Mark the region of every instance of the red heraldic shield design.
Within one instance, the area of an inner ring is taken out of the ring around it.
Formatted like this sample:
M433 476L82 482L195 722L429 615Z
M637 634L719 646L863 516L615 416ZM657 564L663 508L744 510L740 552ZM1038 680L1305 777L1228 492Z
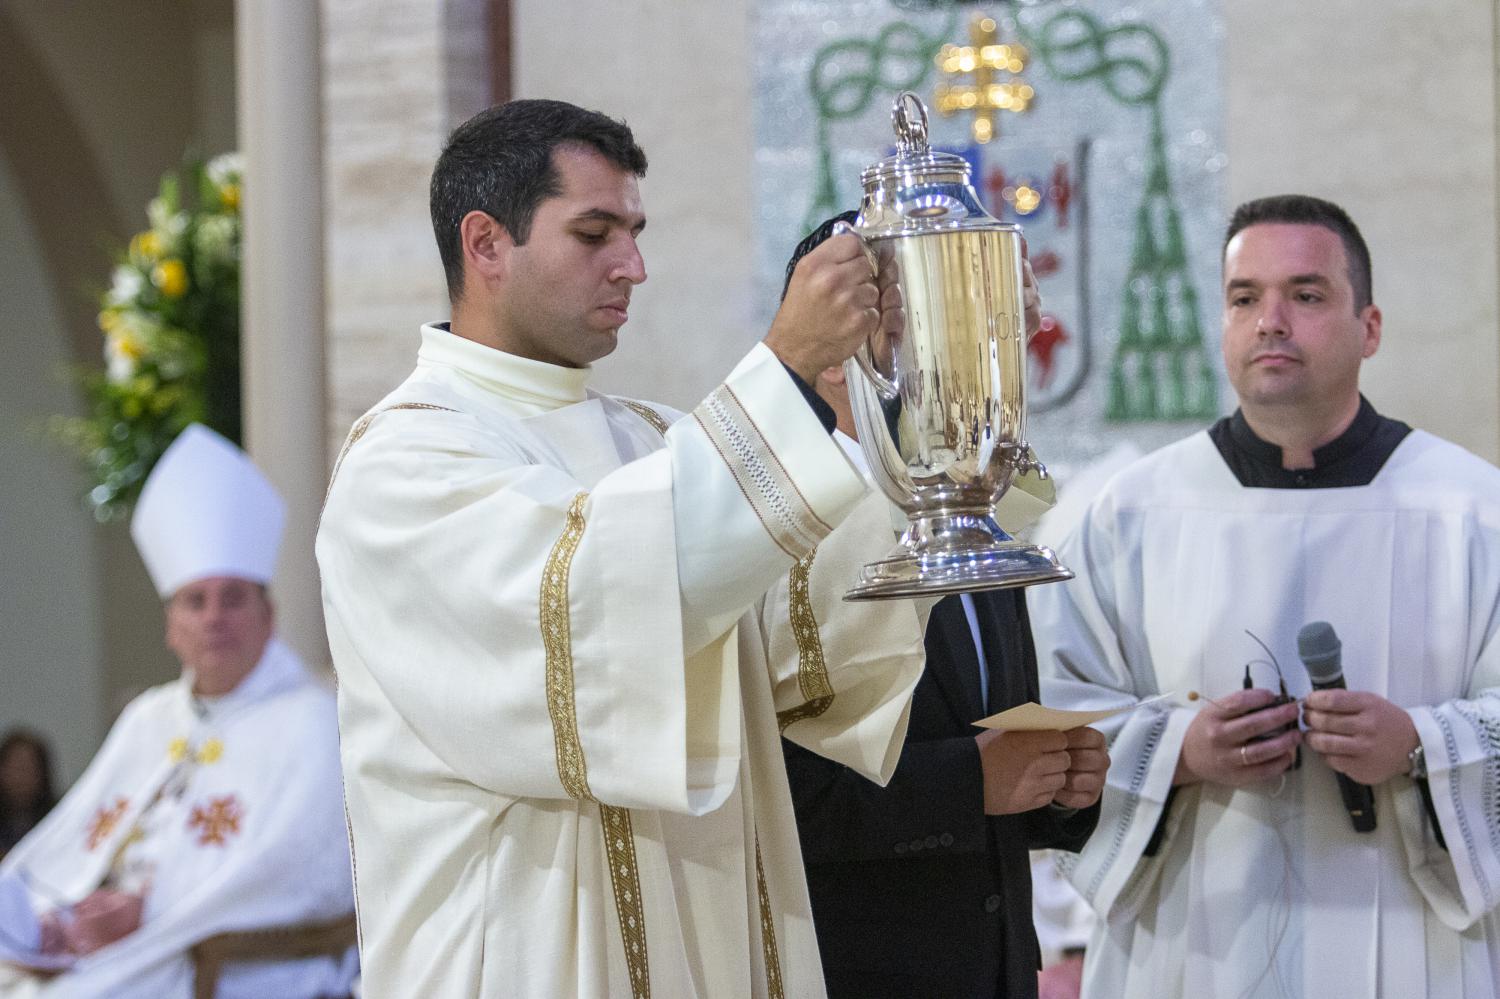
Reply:
M950 149L970 162L974 185L988 211L998 219L1021 223L1028 244L1029 255L1042 295L1045 310L1041 329L1028 344L1027 408L1033 412L1044 412L1064 406L1078 393L1088 375L1092 359L1088 249L1089 225L1087 178L1090 144L1088 138L1062 139L1026 151L998 143Z

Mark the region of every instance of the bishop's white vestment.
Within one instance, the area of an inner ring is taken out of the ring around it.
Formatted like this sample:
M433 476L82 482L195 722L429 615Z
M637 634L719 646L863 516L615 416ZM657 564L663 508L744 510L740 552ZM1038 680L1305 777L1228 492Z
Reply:
M589 391L588 373L504 354L429 325L412 376L355 426L335 471L316 544L335 664L366 996L823 996L823 985L777 732L884 781L899 758L911 691L922 667L922 615L913 603L843 604L860 565L891 548L889 507L866 488L769 349L758 345L689 417Z
M45 982L0 968L0 997L186 999L192 995L193 971L188 949L218 933L329 921L347 915L352 907L351 874L341 801L335 707L332 693L310 675L293 651L273 637L255 668L228 695L202 700L191 693L191 673L139 695L124 711L91 764L50 815L0 863L0 876L17 878L28 887L36 914L76 903L104 884L145 894L141 928L77 961L71 969ZM355 968L352 952L343 960L226 964L219 978L219 999L302 999L347 993Z
M1085 997L1242 997L1489 999L1500 992L1500 653L1500 471L1452 444L1414 430L1366 486L1304 490L1241 487L1205 432L1148 456L1114 477L1058 552L1079 578L1031 591L1031 607L1048 705L1080 708L1127 704L1158 692L1174 692L1173 708L1145 708L1098 723L1113 739L1100 825L1070 869L1070 879L1101 916L1088 947ZM1194 710L1183 696L1192 689L1213 698L1241 687L1247 663L1256 686L1276 688L1276 671L1247 630L1266 643L1295 698L1311 689L1295 645L1300 626L1319 619L1331 623L1342 640L1347 687L1376 693L1409 710L1424 748L1443 849L1415 781L1399 775L1375 787L1376 831L1354 833L1330 768L1308 747L1286 779L1238 789L1208 783L1181 786L1169 808L1156 855L1148 855Z

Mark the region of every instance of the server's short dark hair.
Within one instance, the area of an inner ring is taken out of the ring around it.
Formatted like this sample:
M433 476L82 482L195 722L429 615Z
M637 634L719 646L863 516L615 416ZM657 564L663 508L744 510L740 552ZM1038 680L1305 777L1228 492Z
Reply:
M502 225L518 245L526 243L536 209L542 200L560 193L559 177L551 153L560 145L579 144L593 149L612 163L638 177L646 173L647 160L627 125L603 114L560 101L535 99L498 104L469 119L453 131L433 170L430 185L430 213L451 299L456 301L464 290L460 222L470 211L484 211Z
M1306 195L1288 194L1256 199L1240 205L1233 213L1224 238L1224 250L1236 235L1247 227L1258 224L1300 224L1322 226L1338 235L1344 247L1348 265L1348 274L1354 296L1354 308L1357 314L1373 302L1371 260L1368 248L1358 228L1344 209L1332 202Z

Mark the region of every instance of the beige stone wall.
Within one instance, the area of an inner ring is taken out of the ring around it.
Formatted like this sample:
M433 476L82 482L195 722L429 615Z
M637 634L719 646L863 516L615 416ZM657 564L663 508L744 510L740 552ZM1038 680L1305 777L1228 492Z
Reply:
M667 0L571 0L563 5L536 0L514 0L515 96L565 99L627 120L651 163L641 189L649 225L640 242L649 278L633 295L630 321L622 330L620 349L600 364L599 387L690 408L727 373L734 361L765 333L752 320L752 180L753 148L749 49L751 0L688 4Z
M420 323L447 318L447 300L441 266L428 221L427 184L433 162L452 128L488 104L488 62L486 4L481 0L323 0L321 7L323 46L324 192L329 456L335 455L353 421L401 380L412 368Z
M1500 291L1497 285L1496 32L1494 0L1320 0L1222 0L1227 33L1226 100L1230 202L1297 189L1343 202L1365 231L1375 258L1376 296L1386 315L1386 342L1365 373L1367 391L1380 408L1468 446L1491 460L1500 459ZM754 0L695 5L653 0L631 2L514 0L517 95L570 99L629 119L653 162L643 189L651 227L642 243L651 279L640 290L618 354L600 365L604 384L683 405L693 402L759 333L750 320L751 152L746 116L750 96L749 19Z
M1492 461L1500 460L1500 289L1497 285L1496 6L1487 0L1320 0L1263 0L1253 3L1226 0L1228 186L1231 201L1296 190L1341 202L1356 220L1371 247L1376 297L1385 319L1382 349L1365 367L1364 386L1378 409L1456 441Z

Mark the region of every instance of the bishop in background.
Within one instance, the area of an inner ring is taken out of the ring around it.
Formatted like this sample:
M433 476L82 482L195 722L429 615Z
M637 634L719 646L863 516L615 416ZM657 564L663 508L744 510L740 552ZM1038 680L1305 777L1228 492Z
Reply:
M284 516L283 501L246 456L212 431L193 425L165 452L145 485L132 524L132 534L166 607L166 643L183 665L180 678L145 692L125 709L92 763L55 809L0 864L0 995L8 999L189 999L195 983L189 948L214 934L337 919L352 909L349 860L341 801L333 695L274 634L274 613L267 589L275 566ZM334 958L227 965L219 978L218 999L307 999L348 994L356 968L353 952Z

